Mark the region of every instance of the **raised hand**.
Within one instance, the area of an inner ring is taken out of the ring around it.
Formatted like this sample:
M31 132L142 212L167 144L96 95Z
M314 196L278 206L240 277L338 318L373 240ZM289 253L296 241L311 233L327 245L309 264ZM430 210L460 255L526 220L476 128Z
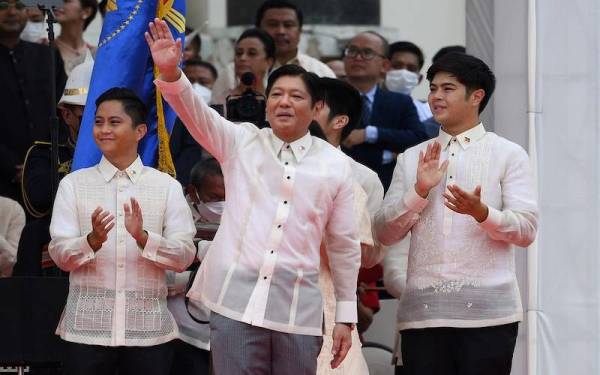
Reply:
M448 167L449 162L448 160L444 161L441 165L439 164L441 151L441 145L437 142L429 143L425 152L421 151L419 155L419 160L417 170L417 175L415 187L416 193L425 199L428 195L430 190L439 184Z
M442 194L446 199L445 206L458 213L472 216L477 222L482 222L487 218L489 211L487 206L481 202L481 186L477 186L472 193L467 192L455 185L449 185L447 186L449 193L446 192Z
M91 216L92 226L92 231L87 236L87 240L90 246L94 252L99 250L107 239L109 231L114 227L114 216L107 211L104 211L101 207L97 207L94 211Z
M142 248L146 246L145 245L147 240L147 234L143 228L143 220L141 207L135 198L131 197L130 200L131 206L126 203L125 202L123 206L125 215L125 228Z
M166 22L157 18L154 21L149 23L149 32L145 32L144 36L150 48L153 59L161 74L163 80L168 81L173 81L178 79L181 73L179 66L182 54L182 43L181 39L174 40L170 30Z
M345 358L352 345L351 332L352 328L346 324L340 323L336 323L334 327L332 336L333 340L333 344L332 351L333 358L330 364L332 369L337 368L342 362Z

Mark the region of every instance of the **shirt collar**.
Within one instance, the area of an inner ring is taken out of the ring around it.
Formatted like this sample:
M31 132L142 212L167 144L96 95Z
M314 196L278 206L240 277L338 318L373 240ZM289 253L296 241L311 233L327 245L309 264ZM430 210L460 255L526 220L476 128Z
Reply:
M462 148L466 150L470 145L475 143L481 139L486 133L486 131L482 123L480 123L472 128L456 136L455 137L447 133L441 127L438 135L437 140L443 148L441 149L446 149L449 145L452 139L456 138Z
M369 101L369 104L372 104L374 101L375 95L377 91L378 86L376 85L374 85L368 92L364 93L361 94L366 97Z
M103 156L102 156L101 160L98 165L98 168L103 177L106 182L109 182L120 170L111 163ZM135 183L141 174L143 167L139 154L134 162L129 166L124 171L133 183Z
M290 147L294 156L299 163L307 153L313 142L312 137L308 131L304 136L290 143L285 142L279 138L273 133L271 135L272 144L276 155L280 153L284 147Z

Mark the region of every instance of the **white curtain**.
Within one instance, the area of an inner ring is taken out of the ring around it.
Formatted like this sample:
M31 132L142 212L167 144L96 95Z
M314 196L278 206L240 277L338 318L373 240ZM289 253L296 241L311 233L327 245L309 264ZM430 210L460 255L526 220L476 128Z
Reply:
M536 256L527 265L525 251L519 255L519 276L525 307L537 323L528 333L528 321L522 323L512 374L528 374L528 368L534 371L528 375L559 375L600 374L600 261L599 234L600 193L599 189L600 163L599 131L600 85L600 2L596 0L537 0L535 4L535 37L528 52L528 1L477 1L467 2L467 17L475 17L484 5L493 12L493 54L490 58L498 79L493 111L494 131L526 147L533 140L537 146L536 152L541 216ZM537 60L531 75L534 90L528 90L527 58L534 52ZM471 22L466 33L488 32L490 26ZM528 110L532 111L535 139L528 139ZM473 42L482 39L467 37L467 47L475 54L482 47ZM527 268L538 271L528 286ZM535 99L528 108L529 93L535 93ZM528 287L533 287L529 301Z

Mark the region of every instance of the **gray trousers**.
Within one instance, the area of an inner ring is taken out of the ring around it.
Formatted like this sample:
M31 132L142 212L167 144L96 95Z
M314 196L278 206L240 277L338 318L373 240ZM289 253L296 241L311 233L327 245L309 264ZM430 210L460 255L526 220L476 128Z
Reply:
M284 333L250 325L227 318L213 312L210 318L210 337L212 362L215 375L316 375L317 360L322 344L322 337L305 335Z

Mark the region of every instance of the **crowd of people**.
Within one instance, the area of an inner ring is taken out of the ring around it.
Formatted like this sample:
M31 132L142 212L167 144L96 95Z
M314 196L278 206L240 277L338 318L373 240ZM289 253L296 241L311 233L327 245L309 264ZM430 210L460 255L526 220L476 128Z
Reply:
M399 299L398 320L389 326L399 334L396 374L509 374L522 310L514 265L514 247L528 247L537 232L537 204L527 154L519 145L486 130L479 117L495 89L496 77L487 65L458 45L439 49L426 73L424 52L411 41L390 42L376 31L363 31L350 38L337 59L323 62L298 51L304 16L299 7L285 0L267 0L257 9L254 27L243 31L236 41L234 60L220 72L200 55L201 37L190 29L185 44L174 39L165 21L155 19L144 36L160 75L154 83L177 115L169 141L177 179L141 163L137 146L147 133L147 106L131 89L114 87L97 97L93 137L103 156L95 167L70 170L93 70L95 47L84 42L83 32L99 11L97 0L67 0L55 14L62 30L56 41L56 72L50 72L48 45L38 27L44 18L18 0L0 0L0 78L4 84L0 114L3 136L0 142L0 277L55 276L69 277L69 293L56 332L64 342L65 354L61 369L66 374L369 374L361 349L362 337L379 309L377 286L382 278L389 293ZM265 106L260 123L230 121L230 99L249 93ZM52 156L48 120L54 109L60 117L58 176L60 181L55 197L52 188ZM411 97L412 90L426 78L430 89L427 103ZM50 105L50 77L55 77L58 103Z

